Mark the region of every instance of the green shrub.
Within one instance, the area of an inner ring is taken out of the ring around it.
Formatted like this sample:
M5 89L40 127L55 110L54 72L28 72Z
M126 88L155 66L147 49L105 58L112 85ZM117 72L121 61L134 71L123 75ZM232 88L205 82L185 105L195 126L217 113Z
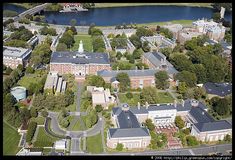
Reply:
M37 127L37 123L32 121L32 123L31 121L29 125L28 126L28 130L26 136L26 142L30 143L33 137Z

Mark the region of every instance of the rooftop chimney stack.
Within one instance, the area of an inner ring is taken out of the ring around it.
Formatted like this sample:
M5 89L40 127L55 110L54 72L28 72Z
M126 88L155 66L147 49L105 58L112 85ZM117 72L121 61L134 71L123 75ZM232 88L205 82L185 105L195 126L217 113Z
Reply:
M119 67L117 65L117 71L119 71Z
M140 109L140 102L139 101L137 106L139 111Z
M135 68L135 71L139 70L138 69L137 65Z
M184 108L184 105L185 101L182 99L182 105Z
M146 108L147 110L149 106L148 102L147 101L145 104Z
M144 66L142 66L142 71L144 71Z
M175 109L177 106L177 102L178 101L174 100L174 105Z

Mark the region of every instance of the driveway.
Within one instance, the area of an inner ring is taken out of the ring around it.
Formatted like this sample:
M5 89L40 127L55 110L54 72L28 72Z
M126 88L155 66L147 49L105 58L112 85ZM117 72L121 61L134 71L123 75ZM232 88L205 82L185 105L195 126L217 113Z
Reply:
M51 118L51 130L56 133L60 135L65 135L66 134L66 130L65 132L64 130L60 128L57 118L58 114L55 112L47 112L49 113L48 116L49 117Z
M79 112L80 112L80 101L82 88L83 86L81 82L78 82L78 86L77 97L77 106L76 111Z

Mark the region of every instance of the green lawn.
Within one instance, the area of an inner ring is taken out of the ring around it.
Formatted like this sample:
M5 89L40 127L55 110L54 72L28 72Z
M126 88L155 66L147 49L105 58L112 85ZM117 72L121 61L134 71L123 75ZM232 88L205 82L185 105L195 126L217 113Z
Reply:
M32 117L31 120L32 121L37 122L38 125L44 125L45 118L43 117L35 117L37 118Z
M84 128L81 124L79 119L75 124L72 129L74 131L83 131L87 129L86 126ZM82 119L82 121L83 121L83 120Z
M211 4L213 3L95 3L95 8L113 7L118 7L133 6L148 6L161 5L165 5L169 6L167 5L182 6L186 6L201 7L207 7L212 8Z
M91 137L87 137L86 144L87 142L86 147L87 145L87 151L91 153L99 153L103 152L102 142L102 138L101 133L100 133L96 135Z
M157 97L157 103L173 103L174 102L174 98L167 92L158 92L157 95L158 99Z
M131 106L137 106L138 102L140 102L140 94L136 93L134 95L133 93L133 98L130 99L126 97L126 94L118 94L119 99L121 103L127 103Z
M51 135L47 134L44 128L45 127L39 127L39 133L38 133L36 141L34 143L34 147L52 147L54 142L57 140L59 140L59 138L52 137Z
M33 74L31 74L23 76L18 82L18 84L27 88L29 87L30 83L37 83L44 77L46 73L43 73L42 75L35 73Z
M3 145L4 143L3 148L3 155L14 155L21 149L18 146L20 140L20 136L17 131L12 128L7 124L4 121L3 123Z
M85 51L92 52L92 40L90 35L82 34L84 35L79 34L81 35L76 35L74 36L75 42L74 46L72 47L72 51L77 51L79 47L80 40L82 40L84 48Z

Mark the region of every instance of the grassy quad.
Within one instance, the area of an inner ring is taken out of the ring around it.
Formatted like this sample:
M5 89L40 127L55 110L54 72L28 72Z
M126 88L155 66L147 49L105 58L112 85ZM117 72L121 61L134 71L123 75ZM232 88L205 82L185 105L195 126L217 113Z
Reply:
M44 117L37 117L35 118L33 117L29 120L36 122L37 122L38 125L44 125L45 119Z
M52 147L54 142L60 139L58 138L53 137L46 133L45 129L43 128L45 127L39 127L39 133L38 133L36 141L34 143L34 147Z
M14 155L21 149L18 146L20 140L20 136L17 131L12 128L7 124L4 121L3 126L3 145L4 143L3 148L3 155Z
M140 102L140 94L138 93L133 93L133 98L130 98L132 99L126 97L126 94L120 94L119 92L118 96L121 103L128 103L129 105L134 107L137 106L138 102ZM158 92L157 95L157 103L172 103L174 102L174 98L167 92Z
M87 129L86 125L85 127L82 126L80 122L83 121L81 118L81 121L79 119L72 128L73 131L83 131Z
M90 153L99 153L103 152L102 139L101 133L98 134L94 136L88 137L87 137L86 141L87 151Z
M74 46L72 47L72 51L77 51L79 47L80 40L82 40L84 48L84 50L88 52L92 52L92 40L90 35L84 34L83 35L79 34L80 35L76 35L74 36L75 42Z

